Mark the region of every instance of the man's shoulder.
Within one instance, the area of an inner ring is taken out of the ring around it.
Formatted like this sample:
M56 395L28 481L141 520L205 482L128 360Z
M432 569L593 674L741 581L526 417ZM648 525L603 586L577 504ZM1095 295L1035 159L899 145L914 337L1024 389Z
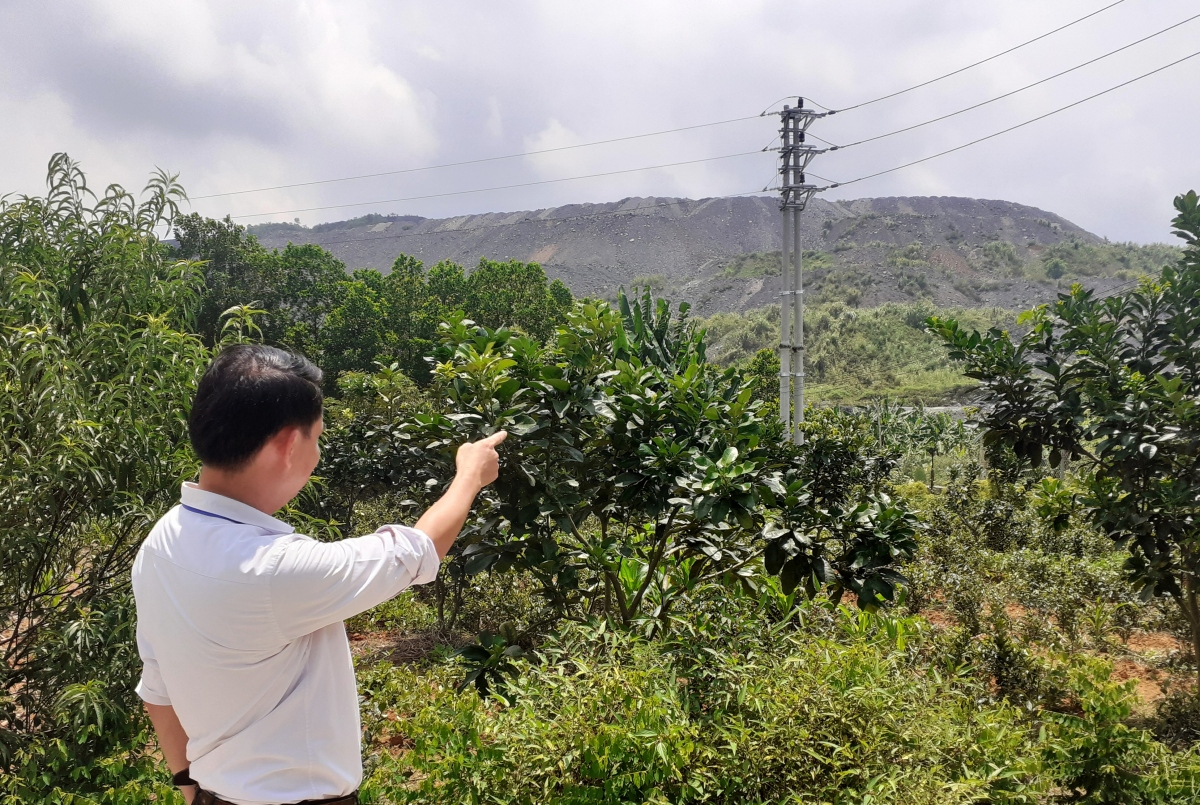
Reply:
M152 556L154 566L164 569L169 567L188 574L243 583L263 582L274 569L286 547L299 541L310 541L311 537L295 533L279 534L256 524L249 524L191 514L183 505L176 505L158 520L140 546L133 573L146 572L146 556Z
M178 513L181 508L181 504L176 504L159 518L143 540L136 554L134 572L137 573L146 555L151 554L160 555L167 552L163 550L168 546L173 536L178 533Z

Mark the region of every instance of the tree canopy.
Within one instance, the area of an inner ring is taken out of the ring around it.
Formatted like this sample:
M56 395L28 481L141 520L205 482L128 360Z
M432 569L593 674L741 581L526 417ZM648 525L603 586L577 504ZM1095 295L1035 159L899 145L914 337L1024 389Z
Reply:
M369 371L395 363L404 373L424 385L432 378L426 358L438 341L437 326L457 311L487 327L514 327L542 342L551 337L573 303L573 296L560 280L549 281L539 264L516 261L498 262L483 258L469 275L460 265L444 260L427 271L421 261L402 253L386 274L375 269L359 269L348 274L346 265L318 246L290 244L282 250L268 250L230 218L218 221L193 214L176 219L177 256L201 262L206 291L197 319L198 332L210 344L219 339L219 323L223 312L237 305L250 305L264 313L257 319L264 341L300 351L321 364L330 380L328 391L336 393L336 378L345 371Z

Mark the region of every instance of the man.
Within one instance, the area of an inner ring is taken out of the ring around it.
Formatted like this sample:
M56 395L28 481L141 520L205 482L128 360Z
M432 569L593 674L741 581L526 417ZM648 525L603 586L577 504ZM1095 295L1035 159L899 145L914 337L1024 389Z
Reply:
M498 476L497 447L506 432L458 448L456 476L445 495L419 518L415 528L386 524L373 534L326 544L301 535L273 516L304 487L318 462L323 407L320 370L303 358L269 346L240 345L223 350L202 376L188 421L190 440L202 464L198 483L183 483L181 503L159 520L137 554L132 576L138 616L137 643L145 666L137 691L144 701L164 755L187 801L195 805L273 805L304 802L354 803L362 774L357 690L343 620L387 600L413 584L429 583L460 531L478 492Z

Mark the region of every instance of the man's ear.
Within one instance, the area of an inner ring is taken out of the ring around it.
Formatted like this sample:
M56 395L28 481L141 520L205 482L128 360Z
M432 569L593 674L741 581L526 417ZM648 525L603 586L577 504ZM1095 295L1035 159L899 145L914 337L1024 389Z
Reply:
M300 429L295 426L286 426L281 430L270 440L282 460L289 465L293 462L295 453L300 440Z

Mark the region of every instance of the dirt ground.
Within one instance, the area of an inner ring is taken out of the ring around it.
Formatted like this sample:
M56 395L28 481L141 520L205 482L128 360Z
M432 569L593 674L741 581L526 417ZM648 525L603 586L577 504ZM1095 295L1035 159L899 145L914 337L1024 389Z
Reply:
M1190 684L1190 679L1175 678L1160 667L1162 661L1174 653L1182 653L1186 651L1184 643L1172 635L1164 632L1136 632L1130 636L1127 642L1117 642L1106 652L1101 653L1093 649L1084 649L1085 653L1105 659L1113 664L1112 679L1123 682L1133 679L1137 681L1136 691L1141 703L1141 709L1146 709L1165 696L1165 690L1175 686ZM956 626L957 622L951 613L943 609L928 609L919 614L937 629L948 629ZM1027 610L1019 605L1010 603L1005 608L1006 615L1015 623L1020 621L1027 614Z

